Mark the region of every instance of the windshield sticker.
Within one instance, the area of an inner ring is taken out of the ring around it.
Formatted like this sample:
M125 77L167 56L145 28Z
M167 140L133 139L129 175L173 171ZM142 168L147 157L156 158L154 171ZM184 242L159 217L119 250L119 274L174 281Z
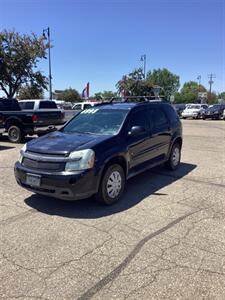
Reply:
M100 109L87 109L83 111L82 110L81 114L94 114Z

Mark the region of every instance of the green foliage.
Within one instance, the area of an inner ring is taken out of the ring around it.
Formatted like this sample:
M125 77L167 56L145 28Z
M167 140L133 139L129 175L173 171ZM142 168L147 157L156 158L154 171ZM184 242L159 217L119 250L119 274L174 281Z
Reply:
M153 85L150 83L144 80L143 70L140 68L141 69L136 69L132 72L127 75L122 76L122 80L118 81L116 85L117 89L120 94L124 94L127 96L148 96L152 95L152 91Z
M175 103L192 103L197 102L198 98L198 92L206 92L206 88L202 85L200 85L196 82L194 81L185 82L180 92L175 94Z
M79 102L81 99L81 97L79 93L76 89L68 88L69 89L65 89L61 94L60 92L60 100L63 100L67 102Z
M119 96L118 95L116 92L110 91L105 91L96 93L95 94L93 97L94 99L99 100L103 99L107 99L115 97Z
M223 99L225 102L225 92L223 92L219 94L218 97L219 99Z
M214 104L218 103L218 98L216 94L217 93L212 92L211 95L208 91L208 97L207 95L208 100L208 104Z
M20 100L29 99L43 99L44 97L44 89L42 87L35 85L26 85L21 87L20 87L17 94L17 98Z
M47 89L47 78L38 70L36 70L38 61L43 58L46 58L46 50L48 46L44 42L44 37L38 37L34 34L28 35L21 35L17 32L13 31L5 31L0 32L0 89L5 93L8 98L12 98L18 90L22 85L27 84L35 85L42 88Z
M178 90L180 86L179 76L176 75L169 71L168 69L164 68L162 69L155 69L151 72L150 70L147 74L146 81L151 85L155 85L160 86L163 90L166 97L167 98L171 97L170 96L175 94Z

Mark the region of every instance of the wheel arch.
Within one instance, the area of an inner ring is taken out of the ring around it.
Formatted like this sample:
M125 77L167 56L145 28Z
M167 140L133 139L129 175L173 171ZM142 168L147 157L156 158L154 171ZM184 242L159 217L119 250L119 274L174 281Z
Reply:
M13 118L9 118L6 120L6 124L5 127L7 131L9 130L7 129L11 128L9 127L13 125L18 126L22 131L23 127L22 129L22 124L20 119L15 117L11 117Z

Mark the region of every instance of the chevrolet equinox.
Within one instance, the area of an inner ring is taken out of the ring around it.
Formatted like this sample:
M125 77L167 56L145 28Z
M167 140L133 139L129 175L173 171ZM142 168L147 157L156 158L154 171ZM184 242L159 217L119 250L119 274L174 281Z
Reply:
M15 176L19 185L32 192L66 200L74 200L83 199L94 195L99 200L108 205L118 201L122 194L127 180L132 177L148 169L164 163L171 170L177 169L180 163L182 143L182 127L178 116L172 106L162 101L148 101L139 103L132 102L112 103L87 109L81 112L73 118L60 130L30 141L23 146L19 160L15 165Z

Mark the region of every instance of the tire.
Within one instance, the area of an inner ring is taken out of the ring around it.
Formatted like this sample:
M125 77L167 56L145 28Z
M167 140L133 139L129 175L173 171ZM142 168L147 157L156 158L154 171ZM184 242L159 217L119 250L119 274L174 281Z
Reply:
M181 155L181 147L179 143L175 143L172 147L168 161L166 163L166 167L170 170L175 170L179 167L180 163Z
M96 200L107 205L110 205L116 203L121 197L123 193L125 185L125 176L123 168L118 164L113 164L108 167L104 173L101 182L97 195L95 196ZM116 184L115 188L111 187L113 182Z
M8 129L8 137L10 141L10 142L15 143L21 143L24 139L24 135L22 131L19 127L15 125L11 125Z

